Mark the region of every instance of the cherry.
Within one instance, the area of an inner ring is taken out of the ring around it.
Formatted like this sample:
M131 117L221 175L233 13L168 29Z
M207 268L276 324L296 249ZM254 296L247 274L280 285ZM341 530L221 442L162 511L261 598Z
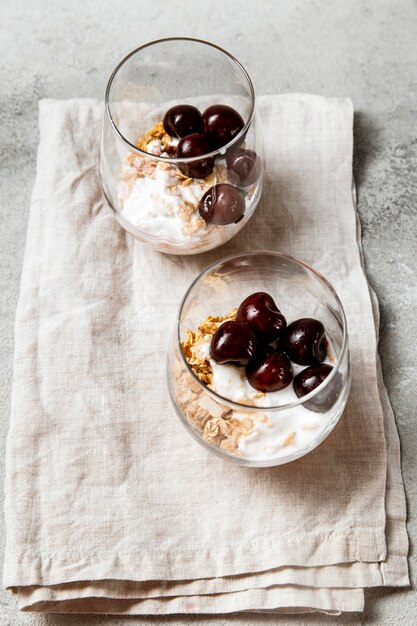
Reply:
M193 133L182 138L178 144L176 154L177 158L186 158L202 156L212 151L212 146L204 135L196 133ZM211 157L188 163L179 163L179 168L186 176L194 178L204 178L210 174L213 170L214 164L214 158Z
M283 332L279 340L279 346L288 356L294 362L301 365L311 365L320 363L326 358L327 350L327 341L323 324L318 320L310 318L302 318L291 323Z
M229 173L236 183L243 185L251 185L259 178L261 171L261 161L254 151L240 148L235 151L227 155L226 160L227 166Z
M244 216L246 206L244 198L241 192L233 185L226 183L220 183L212 187L204 194L199 203L198 210L201 217L208 223L218 225L225 225L239 222Z
M221 364L231 363L238 366L245 366L254 355L256 348L256 338L249 325L243 322L233 321L229 321L223 323L217 330L212 338L210 346L210 356L216 363Z
M271 392L280 390L288 386L291 382L293 377L291 363L287 356L270 348L267 348L259 353L250 361L246 367L246 375L248 380L252 387L262 392Z
M174 106L167 111L163 119L163 125L166 133L172 137L177 137L182 138L190 134L197 133L201 133L203 126L201 113L197 108L191 105L184 104Z
M307 367L294 377L293 385L296 395L300 398L317 388L328 376L333 370L332 366L325 364L320 364ZM338 372L322 392L319 392L311 399L302 404L311 411L322 412L329 410L335 403L342 389L342 376Z
M228 143L241 131L244 126L244 122L239 113L230 106L220 104L216 104L207 108L203 114L203 121L204 133L208 136L215 147L220 148Z
M262 292L256 292L247 297L238 308L236 320L240 321L244 321L248 323L255 334L266 343L270 343L276 339L287 324L285 318L279 310L273 299L268 293Z

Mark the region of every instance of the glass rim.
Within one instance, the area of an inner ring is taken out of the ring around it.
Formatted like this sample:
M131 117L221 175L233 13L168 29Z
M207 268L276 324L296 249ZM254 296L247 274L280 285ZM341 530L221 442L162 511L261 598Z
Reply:
M273 251L261 249L244 253L235 253L222 258L212 263L201 272L192 282L188 288L180 304L176 320L176 335L177 345L183 362L188 370L200 387L204 391L217 402L225 404L235 410L248 410L253 413L262 413L266 411L280 411L295 408L316 397L319 393L323 392L336 375L344 358L348 345L347 322L343 306L337 293L329 281L317 270L307 263L291 255ZM280 405L264 406L254 406L235 402L208 388L196 375L187 361L182 349L180 333L180 325L183 309L192 290L199 281L216 267L233 260L243 257L253 256L266 255L273 256L290 261L301 266L314 274L329 290L335 299L338 306L342 321L342 345L337 359L332 371L323 382L317 388L293 402Z
M150 158L156 161L174 163L190 163L198 161L204 158L220 156L224 156L227 150L235 144L245 136L252 122L254 116L256 99L253 84L247 71L241 63L230 53L216 44L202 39L189 37L168 37L150 41L136 48L126 55L121 60L116 66L111 74L106 87L105 96L105 114L114 133L128 146L130 150L143 157ZM136 54L149 47L162 43L170 42L172 41L185 41L203 44L213 48L225 55L236 65L246 79L249 89L251 100L251 108L248 118L240 132L228 143L217 149L199 156L184 158L157 156L142 150L128 140L119 129L112 116L110 102L110 94L114 80L119 71L128 60Z

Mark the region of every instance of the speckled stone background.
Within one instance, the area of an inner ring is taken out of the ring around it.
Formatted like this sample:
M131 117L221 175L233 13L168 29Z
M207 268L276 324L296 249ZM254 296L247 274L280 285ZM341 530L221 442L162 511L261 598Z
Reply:
M0 456L2 460L8 424L12 367L14 315L17 300L31 188L34 182L38 136L36 101L40 98L102 97L108 76L116 63L127 52L149 40L165 36L184 35L209 39L230 50L249 70L259 94L301 91L334 96L351 96L355 107L355 171L367 273L381 305L381 334L380 351L385 379L396 416L402 443L403 473L408 497L411 575L416 580L417 498L417 403L415 391L417 378L417 280L417 3L411 0L203 0L176 2L168 0L137 0L131 3L106 0L22 0L1 3L0 38L0 152L1 174L0 197L1 330L0 371L1 381ZM417 623L417 598L414 589L406 591L377 590L368 592L364 616L324 617L231 616L227 618L144 619L84 616L46 616L18 613L10 594L0 595L0 625L72 626L150 624L193 624L248 626L256 624L350 624L413 625ZM2 553L5 533L0 532Z

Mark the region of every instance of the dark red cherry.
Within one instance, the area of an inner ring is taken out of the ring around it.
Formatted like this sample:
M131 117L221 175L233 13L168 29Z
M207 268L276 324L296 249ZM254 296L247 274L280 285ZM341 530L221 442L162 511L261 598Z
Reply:
M181 138L194 133L201 133L203 126L201 113L196 107L186 104L174 106L167 111L163 119L163 125L166 133L172 137L176 137Z
M230 106L220 104L216 104L207 108L203 114L203 124L204 132L216 148L220 148L228 143L241 131L244 126L244 121L238 112Z
M302 365L311 365L320 363L326 358L327 350L327 341L323 324L318 320L310 318L302 318L289 324L279 339L279 348L284 351L293 362Z
M288 386L293 379L291 362L286 355L268 348L259 353L250 361L246 367L246 373L248 380L252 387L262 392L271 392L280 390Z
M261 161L254 151L240 148L235 151L227 155L226 160L228 170L232 180L235 182L244 186L253 184L259 178L261 171Z
M256 338L248 324L241 322L233 321L229 321L222 324L213 335L210 346L210 357L217 363L222 364L231 363L238 366L245 366L254 355L256 348Z
M236 320L240 321L244 321L248 323L253 331L264 343L268 344L277 339L281 332L286 326L286 322L285 318L279 310L273 299L268 293L262 292L256 292L247 297L238 308Z
M243 218L245 211L245 201L241 192L234 186L227 183L220 183L212 187L204 194L199 203L198 210L201 217L208 223L216 225L225 225L239 222Z
M327 364L320 364L307 367L294 377L293 385L296 395L300 398L306 395L323 383L332 371L333 367ZM312 399L306 401L303 405L310 410L318 412L323 412L329 410L335 403L342 390L342 377L338 371L333 378L323 390L318 392Z
M178 144L176 154L177 158L188 158L202 156L212 151L212 146L203 134L194 133L183 137ZM187 176L195 178L204 178L213 172L214 162L214 158L212 157L188 163L179 163L180 170Z

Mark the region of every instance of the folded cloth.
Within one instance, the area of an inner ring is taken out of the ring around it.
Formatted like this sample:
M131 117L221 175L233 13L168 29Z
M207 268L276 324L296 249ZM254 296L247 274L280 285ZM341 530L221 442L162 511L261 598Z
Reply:
M41 101L37 178L33 192L17 316L11 422L7 445L6 514L7 534L4 585L16 593L21 610L134 614L223 613L242 611L310 612L316 610L332 613L363 610L364 586L408 585L405 503L395 422L381 377L377 352L377 304L364 275L352 187L352 106L350 100L294 94L259 98L265 141L265 181L263 197L254 217L237 237L219 250L192 257L167 257L137 243L119 227L103 199L96 171L102 108L95 100ZM256 248L279 250L306 260L325 274L339 293L347 314L352 360L353 382L348 406L336 429L317 449L296 462L274 468L248 469L225 463L192 440L174 415L165 384L166 350L180 300L191 280L210 262L226 254Z

